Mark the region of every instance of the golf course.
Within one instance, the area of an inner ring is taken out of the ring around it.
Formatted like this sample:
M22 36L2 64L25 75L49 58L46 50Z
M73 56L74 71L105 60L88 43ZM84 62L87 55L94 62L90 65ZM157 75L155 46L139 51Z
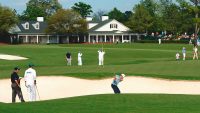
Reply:
M33 63L37 72L37 76L63 76L76 78L90 80L95 80L110 79L110 84L113 78L116 73L125 73L127 77L133 77L137 76L171 80L200 81L199 60L192 60L193 53L192 49L194 45L184 44L160 44L162 45L147 43L127 43L125 44L52 44L44 45L40 44L4 45L0 45L0 54L3 54L19 56L27 58L23 60L8 60L0 59L0 79L9 79L12 71L14 67L19 66L21 69L19 75L23 76L26 69L29 63ZM103 94L84 96L80 96L60 99L41 101L10 104L12 103L0 103L0 113L199 113L200 109L200 95L168 94L139 94L135 93L131 94L122 94L118 95L110 94ZM105 52L104 61L104 66L98 66L98 55L97 51L102 48ZM186 59L184 62L181 56L179 61L175 60L175 55L178 51L182 57L182 47L185 47L187 52ZM83 54L82 58L83 60L83 66L77 66L77 55L80 50ZM69 51L72 56L72 66L67 66L65 55ZM126 78L122 81L126 83ZM104 87L110 87L109 85Z

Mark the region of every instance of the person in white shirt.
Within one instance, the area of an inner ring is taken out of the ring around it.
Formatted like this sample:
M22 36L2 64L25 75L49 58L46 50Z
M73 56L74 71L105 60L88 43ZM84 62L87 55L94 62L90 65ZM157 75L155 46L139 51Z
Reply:
M101 66L102 65L103 67L104 63L104 56L105 52L101 50L99 50L98 53L99 57L98 55L99 61L99 66Z
M176 60L179 60L180 58L180 54L178 53L176 53Z
M34 65L32 64L27 65L30 67L26 70L24 75L25 85L27 88L29 99L29 101L36 101L36 85L35 87L36 83L36 72L33 68Z
M194 46L193 51L193 60L196 58L198 61L198 50L197 46Z
M183 60L185 60L186 56L186 49L187 48L183 47L182 52L183 56Z
M78 66L82 66L82 54L79 50L78 55Z

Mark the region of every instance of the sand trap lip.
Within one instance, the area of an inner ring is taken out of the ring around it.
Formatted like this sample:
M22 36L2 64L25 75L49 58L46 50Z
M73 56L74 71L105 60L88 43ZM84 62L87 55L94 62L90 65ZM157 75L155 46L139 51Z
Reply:
M37 78L37 85L39 92L41 100L47 100L54 99L71 97L88 95L101 94L113 94L111 87L112 78L105 79L101 80L89 80L76 78L59 76L43 76ZM132 77L129 76L124 79L124 81L119 84L119 87L122 93L141 93L162 94L182 94L199 95L200 93L200 81L196 81L176 80L169 80L152 78L144 77L136 77L132 76ZM4 80L0 80L0 91L2 91L0 94L0 102L9 103L11 102L11 94L10 79L2 79ZM21 84L22 90L25 100L28 100L27 91L25 87L23 79L22 78ZM18 98L17 96L17 101L19 101Z
M0 54L0 59L7 60L24 60L29 59L24 57L12 55L3 54Z

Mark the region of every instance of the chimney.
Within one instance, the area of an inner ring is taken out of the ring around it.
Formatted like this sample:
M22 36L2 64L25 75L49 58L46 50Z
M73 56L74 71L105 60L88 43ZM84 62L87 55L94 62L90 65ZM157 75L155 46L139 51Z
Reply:
M106 15L104 15L101 17L102 21L108 20L110 18Z
M44 22L44 17L37 17L37 21L40 22Z
M86 16L86 21L89 22L87 21L92 21L92 17L88 16L87 18Z

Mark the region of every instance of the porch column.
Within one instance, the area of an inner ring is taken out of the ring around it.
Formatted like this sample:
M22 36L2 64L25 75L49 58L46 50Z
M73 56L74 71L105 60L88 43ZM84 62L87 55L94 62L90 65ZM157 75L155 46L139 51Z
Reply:
M49 39L49 35L47 35L47 43L50 43Z
M140 37L137 33L137 39L138 41Z
M26 40L25 42L28 43L28 36L27 35L25 36Z
M37 45L38 43L39 38L38 40L38 34L36 37L36 41Z
M98 43L98 33L96 36L96 43Z
M59 43L59 35L57 35L57 43Z
M67 36L67 43L69 43L69 36Z
M106 35L104 35L104 42L106 42Z
M129 33L129 40L131 44L131 35Z
M84 42L86 42L86 36L84 34Z
M88 36L88 42L90 43L91 42L90 37L90 33Z
M113 44L115 42L114 35L113 33Z
M122 44L124 41L124 35L122 35Z

